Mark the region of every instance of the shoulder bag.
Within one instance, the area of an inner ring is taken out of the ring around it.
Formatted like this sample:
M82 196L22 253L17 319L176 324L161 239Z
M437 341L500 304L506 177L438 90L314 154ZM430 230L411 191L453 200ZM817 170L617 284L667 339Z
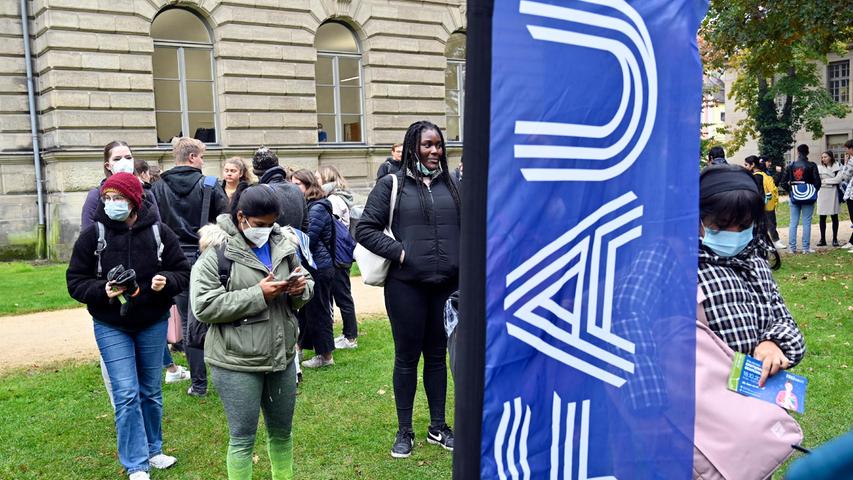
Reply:
M353 253L354 258L359 268L364 284L374 286L384 286L385 281L392 261L372 252L359 243L356 246ZM391 229L392 228L398 188L398 183L396 175L391 174L392 180L392 187L389 205L390 206L388 223L383 232L386 236L396 240Z

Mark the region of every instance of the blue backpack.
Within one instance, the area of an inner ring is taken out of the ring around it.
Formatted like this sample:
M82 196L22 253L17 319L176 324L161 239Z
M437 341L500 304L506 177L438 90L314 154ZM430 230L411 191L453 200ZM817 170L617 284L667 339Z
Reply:
M332 240L331 245L326 245L333 257L336 268L350 268L355 259L353 254L356 244L349 230L338 217L333 214L331 207L327 204L323 203L324 208L327 210L332 218L333 227L332 232ZM333 244L334 248L331 248Z

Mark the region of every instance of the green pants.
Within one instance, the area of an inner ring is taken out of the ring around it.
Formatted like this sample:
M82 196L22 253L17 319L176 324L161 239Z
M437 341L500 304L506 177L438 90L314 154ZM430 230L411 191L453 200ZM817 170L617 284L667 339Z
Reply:
M296 376L293 362L283 371L266 373L260 372L242 372L211 366L216 389L222 401L228 424L230 436L227 454L228 480L248 480L252 479L253 451L260 412L262 409L268 433L268 448L273 480L289 480L293 478L293 448L291 432L296 395Z

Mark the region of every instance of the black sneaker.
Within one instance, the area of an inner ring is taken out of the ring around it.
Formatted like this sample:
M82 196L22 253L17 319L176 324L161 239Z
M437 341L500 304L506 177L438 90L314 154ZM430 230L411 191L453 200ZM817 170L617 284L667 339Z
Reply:
M443 424L436 427L430 426L428 429L427 439L428 443L439 445L445 449L452 452L454 449L454 437L452 429L447 424Z
M399 430L397 433L396 438L391 450L391 456L394 458L406 458L410 456L413 449L415 436L413 431L409 430Z

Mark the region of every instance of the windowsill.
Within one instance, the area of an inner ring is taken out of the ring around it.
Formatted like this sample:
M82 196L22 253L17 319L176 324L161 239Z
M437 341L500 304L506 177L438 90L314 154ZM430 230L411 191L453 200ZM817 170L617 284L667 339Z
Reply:
M172 143L158 143L154 148L162 150L169 150L173 149ZM220 149L225 148L221 144L217 143L204 143L206 149Z

